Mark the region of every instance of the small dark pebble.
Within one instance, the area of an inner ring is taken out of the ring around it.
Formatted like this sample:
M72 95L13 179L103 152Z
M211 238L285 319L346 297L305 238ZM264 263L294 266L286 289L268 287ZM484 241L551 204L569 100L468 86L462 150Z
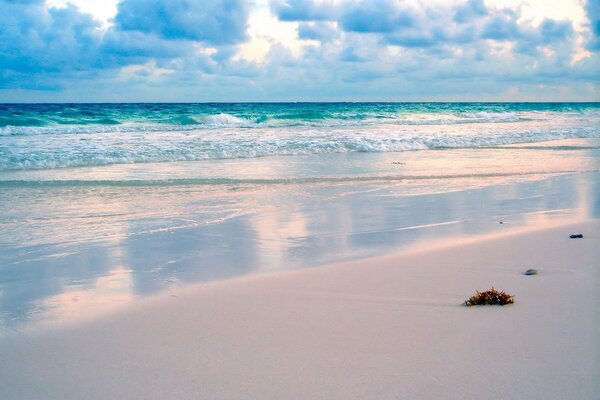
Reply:
M570 239L583 238L583 235L581 234L573 234L568 237L572 238Z
M527 275L537 275L538 273L539 272L535 269L529 269L522 274Z
M500 221L499 224L503 224L503 221Z

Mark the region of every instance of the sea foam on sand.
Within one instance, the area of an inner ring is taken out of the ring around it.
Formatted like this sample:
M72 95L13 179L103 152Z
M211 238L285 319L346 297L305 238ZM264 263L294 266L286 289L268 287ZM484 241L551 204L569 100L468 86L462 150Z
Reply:
M452 244L433 245L399 254L312 269L243 278L176 289L91 322L6 337L0 344L0 399L504 399L600 399L599 369L600 297L598 292L600 223L594 221L523 232L512 231ZM515 295L515 304L503 307L465 307L460 304L475 291L493 287ZM526 276L521 273L530 268L538 269L537 276ZM571 233L584 233L584 239L568 239Z

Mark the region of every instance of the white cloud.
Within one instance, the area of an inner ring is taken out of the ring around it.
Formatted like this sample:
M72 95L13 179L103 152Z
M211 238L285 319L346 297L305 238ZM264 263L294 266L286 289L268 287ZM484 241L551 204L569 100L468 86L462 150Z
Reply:
M117 12L117 4L120 0L46 0L49 7L64 7L69 4L73 4L83 12L92 14L95 18L104 24L108 24L109 20L115 16Z
M73 87L94 87L89 96L101 96L117 87L125 100L231 101L240 100L476 100L529 99L552 100L551 94L588 100L598 97L598 38L591 32L584 2L580 0L466 0L462 1L372 0L212 0L208 3L177 0L178 8L172 0L126 0L118 6L116 1L52 0L46 4L63 7L61 13L51 13L39 2L17 6L0 0L0 7L31 7L31 12L19 14L5 12L0 21L6 28L0 31L0 88L0 100L13 100L14 91L41 87L46 90L35 95L58 99L74 94ZM105 24L101 30L90 16L84 15L66 4L73 3ZM166 14L159 10L141 11L159 5L167 10ZM241 6L232 10L219 1ZM114 23L108 23L118 11L130 13L115 16ZM25 35L15 26L28 26Z

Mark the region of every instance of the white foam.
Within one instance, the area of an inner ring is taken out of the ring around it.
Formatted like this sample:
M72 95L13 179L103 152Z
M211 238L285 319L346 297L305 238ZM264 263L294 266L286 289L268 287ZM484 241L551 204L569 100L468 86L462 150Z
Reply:
M131 124L127 126L106 126L2 128L8 135L0 136L0 170L45 169L125 163L136 163L259 157L281 155L296 155L353 152L395 152L450 148L472 148L575 138L600 138L598 113L540 113L516 122L498 123L498 120L510 120L514 113L497 113L477 112L469 116L452 114L415 114L410 117L398 115L395 119L369 120L353 125L340 120L333 121L341 124L324 125L328 121L319 121L312 125L290 125L290 121L269 121L258 123L225 113L196 117L198 125L168 126ZM11 134L28 128L29 134ZM479 122L463 124L466 119ZM483 122L491 118L495 122Z
M231 127L247 125L251 125L255 124L252 121L232 115L224 113L220 113L220 114L204 116L200 117L199 119L202 124L206 126L215 127Z
M517 113L511 112L494 112L478 111L480 112L463 113L464 116L481 122L516 122L520 120L520 118Z

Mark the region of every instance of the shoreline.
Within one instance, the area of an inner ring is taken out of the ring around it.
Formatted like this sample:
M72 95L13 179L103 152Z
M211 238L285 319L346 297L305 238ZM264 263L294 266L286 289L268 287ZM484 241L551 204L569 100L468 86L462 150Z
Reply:
M527 229L481 235L449 244L447 240L392 254L313 268L248 276L173 289L91 321L46 330L6 337L0 353L0 380L0 394L8 398L264 398L473 398L485 393L502 398L592 398L600 393L597 380L599 347L597 342L599 293L593 284L598 281L596 244L600 241L600 221L589 220L581 223ZM459 305L476 290L485 290L493 286L516 296L516 304L503 307L466 308ZM520 274L531 267L541 271L536 277ZM568 239L570 233L584 233L584 239Z
M436 242L454 241L458 237L476 237L492 232L551 225L563 221L599 217L595 200L599 179L598 172L573 174L504 185L483 185L477 188L430 194L407 194L405 185L374 185L262 188L242 191L223 189L206 194L195 187L184 190L135 191L119 190L64 193L60 190L44 191L39 201L16 204L5 216L8 226L15 226L15 231L4 235L6 247L0 254L0 284L3 290L3 308L0 312L0 333L32 324L93 318L180 285L217 281L250 275L301 269L395 253L417 245L431 246Z

